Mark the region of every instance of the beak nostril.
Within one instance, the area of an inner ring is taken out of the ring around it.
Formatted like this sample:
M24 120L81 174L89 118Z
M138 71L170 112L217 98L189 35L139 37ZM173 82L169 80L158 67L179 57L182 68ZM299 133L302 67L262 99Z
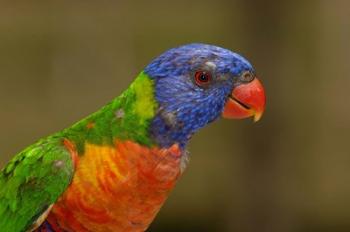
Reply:
M245 71L247 72L242 73L239 79L244 83L248 83L254 80L255 77L253 73L249 71Z

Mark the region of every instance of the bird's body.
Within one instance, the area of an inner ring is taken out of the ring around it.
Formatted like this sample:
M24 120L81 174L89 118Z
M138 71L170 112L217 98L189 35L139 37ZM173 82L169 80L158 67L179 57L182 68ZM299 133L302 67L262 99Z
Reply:
M176 146L169 149L148 148L130 141L116 143L115 147L87 144L83 158L79 162L73 181L66 191L54 206L48 216L47 221L38 231L49 231L50 227L57 231L93 231L97 232L118 231L145 231L166 199L170 190L174 187L176 180L181 174L181 152Z
M222 113L229 117L237 117L241 118L258 114L263 111L264 100L258 99L263 94L261 86L250 93L238 97L244 101L233 101L227 99L233 90L254 82L253 80L234 80L234 76L240 77L246 72L253 73L250 64L243 58L227 50L210 45L192 44L168 51L156 59L142 71L126 91L104 107L71 127L39 141L14 157L0 173L0 227L2 232L42 231L55 232L100 232L140 232L146 230L163 204L171 190L187 165L188 157L185 146L193 133L215 119ZM230 105L230 109L224 109L225 105ZM262 107L254 111L255 107ZM255 94L260 96L249 97Z
M150 80L145 74L141 73L130 89L106 107L91 117L84 120L65 132L63 144L76 159L76 168L73 181L52 209L47 218L47 223L42 225L42 232L52 227L56 231L92 231L96 232L121 231L144 231L153 219L168 195L169 191L173 188L177 179L181 173L181 165L186 160L181 156L186 154L176 144L169 148L160 148L155 145L151 146L145 130L136 130L134 135L130 128L142 128L142 125L148 125L148 121L155 115L156 108ZM91 138L85 138L81 141L81 134L88 136L95 131L100 134L96 136L91 134ZM134 95L134 101L125 103L131 99L128 95ZM79 152L75 144L83 144ZM115 125L105 129L105 125ZM104 141L95 141L96 137Z

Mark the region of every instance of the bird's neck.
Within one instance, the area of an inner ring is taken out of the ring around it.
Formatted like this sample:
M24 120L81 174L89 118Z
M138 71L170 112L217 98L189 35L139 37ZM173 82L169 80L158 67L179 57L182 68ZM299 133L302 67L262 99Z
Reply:
M64 132L66 137L73 141L77 146L79 153L84 153L86 144L106 145L107 144L113 145L117 139L125 141L129 140L145 146L156 146L164 148L168 148L177 143L182 148L184 148L190 136L184 135L180 139L173 135L180 134L182 125L176 121L175 115L169 112L165 112L156 100L155 91L154 80L148 77L145 73L141 72L128 89L100 110L72 126Z
M146 75L142 71L130 86L123 93L101 109L84 119L64 131L64 136L76 143L79 153L83 153L86 144L107 145L113 145L116 140L120 140L125 141L129 140L145 146L152 146L154 142L152 140L149 136L148 129L157 109L157 105L153 95L153 81Z

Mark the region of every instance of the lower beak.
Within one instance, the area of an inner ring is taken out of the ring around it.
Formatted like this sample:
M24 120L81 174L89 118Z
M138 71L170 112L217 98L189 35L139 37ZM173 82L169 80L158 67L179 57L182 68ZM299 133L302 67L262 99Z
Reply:
M229 96L223 111L221 115L225 118L234 119L241 119L251 117L253 117L255 122L261 118L265 108L265 104L266 98L264 89L260 81L256 77L252 82L246 83L240 85L234 88L230 96Z

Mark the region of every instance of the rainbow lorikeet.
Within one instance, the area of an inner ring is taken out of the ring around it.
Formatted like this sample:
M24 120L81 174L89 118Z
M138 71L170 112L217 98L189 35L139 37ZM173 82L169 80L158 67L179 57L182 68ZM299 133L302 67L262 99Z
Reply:
M263 87L256 77L254 70L249 62L241 56L228 50L216 46L201 44L190 44L167 51L151 62L136 78L129 88L103 108L70 127L37 142L16 155L0 172L0 232L40 231L55 232L89 232L140 232L146 230L154 218L187 165L188 157L186 146L192 135L198 130L222 115L227 118L244 118L252 116L256 122L261 116L265 106L265 96Z

